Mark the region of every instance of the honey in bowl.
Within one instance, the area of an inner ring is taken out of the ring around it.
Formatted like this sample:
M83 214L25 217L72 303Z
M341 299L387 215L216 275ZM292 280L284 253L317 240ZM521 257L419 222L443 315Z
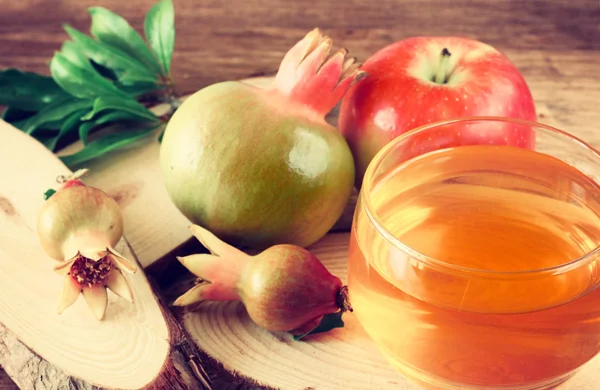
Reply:
M536 389L562 382L600 351L600 290L596 290L599 280L595 250L600 243L600 186L580 170L556 157L537 151L507 146L473 145L439 149L386 168L361 196L355 217L350 245L349 276L350 297L359 321L393 367L412 379L437 389L471 388Z

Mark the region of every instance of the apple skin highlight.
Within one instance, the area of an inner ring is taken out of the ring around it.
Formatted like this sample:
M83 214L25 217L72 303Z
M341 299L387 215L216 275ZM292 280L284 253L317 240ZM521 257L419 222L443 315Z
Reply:
M360 188L366 167L377 152L385 145L398 136L417 127L441 120L469 116L500 116L535 121L537 117L533 98L525 79L513 63L502 53L490 45L471 39L459 37L413 37L396 42L378 51L365 62L361 69L369 75L365 79L351 87L341 102L338 126L351 148L356 163L356 187ZM534 143L533 131L525 127L504 127L485 131L478 127L462 131L456 136L455 145L480 144L509 145L531 149ZM435 149L436 139L419 140L419 149L426 151Z

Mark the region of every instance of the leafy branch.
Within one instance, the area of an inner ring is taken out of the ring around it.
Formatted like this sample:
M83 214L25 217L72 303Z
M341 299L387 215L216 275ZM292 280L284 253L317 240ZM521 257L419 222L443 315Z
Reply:
M80 139L84 148L73 154L60 157L64 163L71 167L96 158L114 150L125 147L147 137L163 125L166 118L157 116L147 108L145 103L152 101L164 101L176 107L178 102L170 72L175 39L174 11L172 0L159 0L145 15L143 38L124 18L103 7L94 7L87 9L91 17L90 36L68 25L63 26L70 40L65 41L49 63L50 77L13 68L0 70L0 105L6 107L1 116L4 120L35 138L55 153L64 143ZM106 126L120 124L116 132L101 132ZM88 142L90 134L95 134L95 140Z

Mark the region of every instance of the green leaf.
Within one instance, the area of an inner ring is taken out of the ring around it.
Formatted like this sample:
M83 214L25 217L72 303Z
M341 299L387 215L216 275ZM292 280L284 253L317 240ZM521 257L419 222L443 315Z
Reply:
M119 95L124 97L128 97L128 95L114 86L111 82L99 75L88 62L89 67L81 67L76 63L71 62L63 53L57 52L52 59L50 65L50 70L53 78L64 90L77 97L82 98L92 98L104 95Z
M122 98L115 96L102 96L94 99L93 109L85 115L83 119L88 120L100 113L109 110L117 109L121 111L125 111L134 115L141 119L144 119L155 122L159 122L159 118L137 101L131 98Z
M134 120L138 120L141 118L137 115L126 111L114 111L112 112L105 112L94 120L86 122L81 125L79 129L79 137L84 145L87 145L87 138L90 131L94 128L98 126L118 121Z
M96 158L101 156L109 152L125 147L138 141L147 136L151 131L155 130L158 126L152 126L145 129L111 134L92 142L76 153L66 156L61 156L60 158L67 166L71 167Z
M87 144L87 138L91 130L98 125L98 124L93 121L87 121L82 124L79 128L79 137L84 146L88 145Z
M28 111L13 107L7 107L2 115L2 119L16 127L14 124L15 123L23 121L30 117L36 113L35 111Z
M56 103L43 109L33 116L27 119L22 129L26 133L31 135L39 129L60 129L64 120L73 113L80 110L87 110L91 108L93 104L93 100L76 100L71 97L71 98L56 102Z
M68 134L72 131L75 130L82 121L81 117L88 111L83 109L74 112L67 117L62 124L58 133L53 139L48 148L52 151L54 151L60 139L64 136Z
M65 24L64 28L73 41L77 44L78 49L87 57L99 64L108 68L116 72L121 83L129 85L138 82L156 82L156 77L150 70L137 60L120 50L97 41L83 33Z
M98 41L115 48L130 55L146 66L154 73L158 75L165 75L158 62L142 38L131 26L124 18L103 7L93 7L88 10L92 18L91 33Z
M107 78L116 83L118 83L118 77L116 73L112 70L104 66L99 64L92 60L90 60L90 62L96 71L103 77Z
M70 41L65 41L61 47L61 51L62 55L66 58L73 64L87 71L94 73L98 73L89 60L79 51L77 46L74 42Z
M297 341L309 335L326 332L336 328L341 328L345 325L342 319L343 311L340 311L323 316L318 326L312 330L306 333L301 335L297 335L292 338Z
M169 74L175 39L174 12L174 8L171 0L161 0L150 9L145 17L144 28L146 38L163 68L166 74Z
M167 87L149 83L138 83L130 86L122 85L118 85L118 87L129 95L136 98L143 95L151 92L161 90Z
M10 106L12 108L30 111L37 111L57 100L65 97L68 94L58 86L52 78L33 73L10 68L10 69L0 70L0 105Z
M35 138L47 148L49 149L53 141L56 134L50 135L43 134L41 135L36 135L36 137Z
M92 60L90 62L95 70L103 77L107 78L114 82L116 86L130 96L134 97L138 97L144 94L154 91L160 90L167 87L163 85L159 85L154 82L140 82L128 85L124 85L118 81L118 78L114 71L99 64Z
M44 200L47 200L57 192L56 190L52 189L47 189L49 190L45 191L44 196L43 195Z
M23 131L27 123L28 117L27 119L17 120L9 122L14 127Z

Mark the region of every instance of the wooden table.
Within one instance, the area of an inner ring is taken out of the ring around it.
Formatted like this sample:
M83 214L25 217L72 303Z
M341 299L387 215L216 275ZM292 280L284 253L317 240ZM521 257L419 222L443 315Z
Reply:
M347 47L354 55L363 60L380 48L401 38L417 35L464 35L484 41L503 51L521 70L530 86L537 103L540 121L570 131L600 148L600 136L597 129L600 118L600 2L596 0L499 0L492 2L485 0L382 0L375 3L363 0L332 1L236 0L227 1L209 0L198 2L175 0L177 37L173 66L180 93L189 93L209 84L226 79L235 79L272 72L290 45L314 27L319 27L334 38L337 45ZM86 31L90 22L85 8L94 5L104 6L124 16L138 30L142 30L143 16L154 0L74 0L50 1L28 0L0 0L0 67L14 67L48 74L48 60L66 38L60 24L67 23ZM0 390L17 388L0 370Z

